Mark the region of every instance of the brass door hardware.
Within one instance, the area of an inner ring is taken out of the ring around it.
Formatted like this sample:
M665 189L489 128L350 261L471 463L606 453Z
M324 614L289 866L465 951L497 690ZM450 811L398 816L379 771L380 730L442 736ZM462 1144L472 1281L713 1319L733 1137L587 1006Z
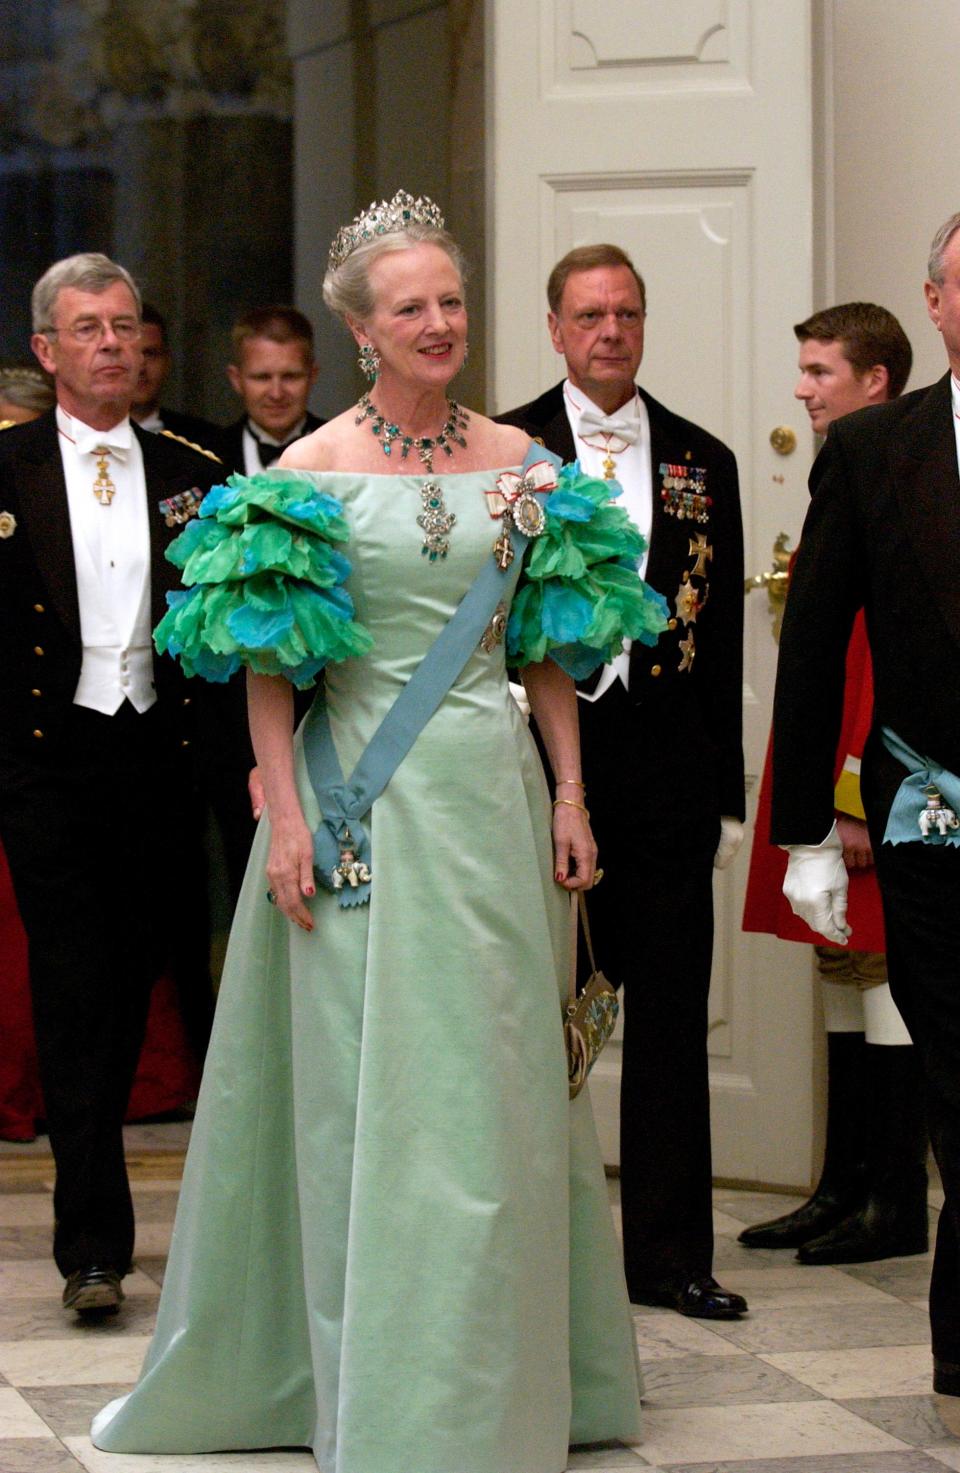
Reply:
M791 454L797 447L797 437L795 431L790 426L780 425L772 430L769 437L770 444L778 454L785 456Z
M778 642L789 579L789 564L792 553L788 546L789 534L781 532L776 539L773 548L773 562L771 568L745 579L744 586L745 595L758 588L766 588L769 607L772 617L772 630L774 639Z

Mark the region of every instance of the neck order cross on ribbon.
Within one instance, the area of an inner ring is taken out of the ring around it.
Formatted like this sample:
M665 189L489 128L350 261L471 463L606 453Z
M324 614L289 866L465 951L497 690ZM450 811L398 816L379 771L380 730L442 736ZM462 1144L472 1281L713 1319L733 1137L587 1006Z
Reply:
M579 411L577 434L584 444L604 452L602 466L605 480L615 479L616 464L613 458L640 440L641 424L635 409L636 391L634 398L612 415L606 415L589 405L581 409L568 393L569 400ZM631 414L626 413L630 409L635 411Z
M110 505L116 493L116 487L109 474L108 461L111 452L108 446L99 445L94 448L93 453L96 457L97 472L92 489L95 497L100 504L106 506Z

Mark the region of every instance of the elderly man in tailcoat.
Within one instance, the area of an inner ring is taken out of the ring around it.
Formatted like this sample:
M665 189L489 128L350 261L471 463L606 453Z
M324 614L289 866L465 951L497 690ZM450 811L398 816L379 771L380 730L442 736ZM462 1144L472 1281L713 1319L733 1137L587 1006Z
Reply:
M622 502L650 544L642 574L670 603L670 626L653 648L636 643L579 688L583 775L605 878L589 902L598 964L624 990L625 1028L621 1093L621 1191L626 1279L632 1302L667 1306L700 1318L731 1318L744 1312L748 1305L713 1279L707 1013L713 938L712 867L730 861L743 836L744 786L741 736L743 560L737 469L733 454L712 435L667 409L634 383L644 350L645 286L629 257L616 246L603 244L574 249L555 266L548 284L548 323L554 348L566 360L567 378L530 403L500 416L591 473L619 482Z
M113 1313L123 1298L121 1279L130 1270L135 1226L120 1130L142 1040L151 985L168 959L170 940L193 905L202 867L192 799L195 716L204 694L187 685L173 661L155 656L150 635L178 578L163 553L217 477L215 462L169 437L142 432L128 417L139 368L140 296L128 272L100 254L82 254L58 262L38 281L33 294L33 351L55 382L57 406L39 418L0 435L0 829L29 943L33 1011L49 1133L56 1164L54 1257L66 1280L64 1305L85 1314ZM192 982L212 1009L206 958L200 954Z

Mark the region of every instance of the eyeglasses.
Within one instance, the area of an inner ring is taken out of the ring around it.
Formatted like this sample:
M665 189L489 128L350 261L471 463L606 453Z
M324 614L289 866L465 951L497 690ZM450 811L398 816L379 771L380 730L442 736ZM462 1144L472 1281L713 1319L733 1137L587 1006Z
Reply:
M120 318L107 322L97 319L82 320L60 330L52 326L44 329L43 334L49 337L65 334L83 346L101 340L109 329L119 342L133 342L143 334L141 324L134 319Z

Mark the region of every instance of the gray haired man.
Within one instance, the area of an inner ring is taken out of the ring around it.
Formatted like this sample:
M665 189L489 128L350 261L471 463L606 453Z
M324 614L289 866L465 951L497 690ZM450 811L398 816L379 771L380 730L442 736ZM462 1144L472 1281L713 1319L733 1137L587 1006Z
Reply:
M163 552L217 476L211 460L168 438L143 433L129 421L129 409L140 366L140 295L129 273L101 254L82 254L58 262L37 282L33 295L33 351L56 385L56 406L31 423L14 426L0 435L0 829L29 943L34 1018L48 1129L56 1163L54 1257L66 1281L64 1305L86 1315L112 1313L122 1301L121 1278L130 1270L134 1225L121 1128L143 1037L151 987L166 959L172 920L189 908L201 868L191 798L197 700L172 660L155 657L150 634L177 579Z

